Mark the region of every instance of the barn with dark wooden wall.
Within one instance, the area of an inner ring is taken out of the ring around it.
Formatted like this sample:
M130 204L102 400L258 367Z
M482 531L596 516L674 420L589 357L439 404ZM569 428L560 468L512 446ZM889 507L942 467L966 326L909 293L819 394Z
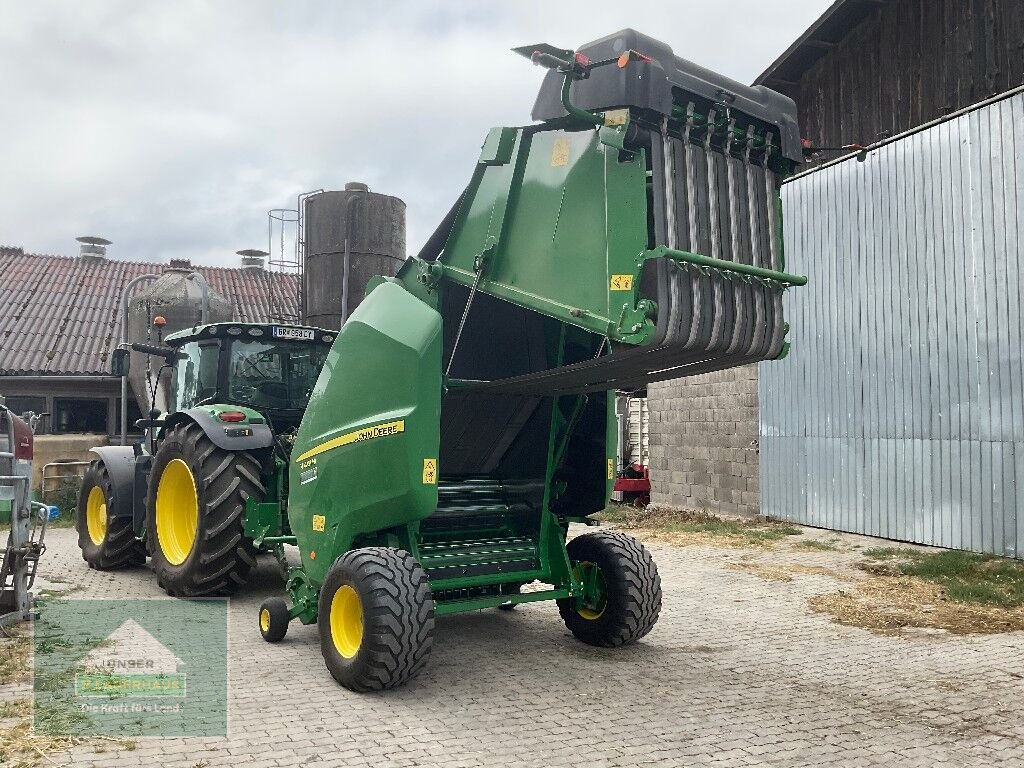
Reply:
M754 82L790 95L798 104L802 133L817 147L836 147L856 143L868 145L935 120L1024 83L1024 0L838 0ZM652 492L653 503L725 513L756 514L760 512L758 367L748 367L653 385L648 390ZM823 150L810 159L811 166L843 155L842 151Z
M839 0L754 82L790 96L797 102L802 134L819 147L836 147L852 143L867 144L884 139L1006 91L1024 82L1024 2L1020 0Z

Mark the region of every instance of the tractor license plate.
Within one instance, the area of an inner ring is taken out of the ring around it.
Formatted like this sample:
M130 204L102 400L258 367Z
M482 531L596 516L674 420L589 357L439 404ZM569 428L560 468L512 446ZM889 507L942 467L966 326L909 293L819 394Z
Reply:
M272 336L276 338L292 340L314 340L314 330L310 329L293 328L285 327L273 327L272 332Z

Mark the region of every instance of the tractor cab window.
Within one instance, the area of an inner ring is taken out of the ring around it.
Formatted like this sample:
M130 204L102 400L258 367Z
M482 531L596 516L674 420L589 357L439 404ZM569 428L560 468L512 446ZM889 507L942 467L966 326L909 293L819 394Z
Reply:
M181 347L182 357L177 364L174 378L171 411L186 409L204 401L216 402L218 365L219 342L213 341L187 343Z
M231 342L228 376L229 381L228 392L231 401L248 404L256 408L297 409L305 408L329 350L329 346L286 342L273 342L237 339Z

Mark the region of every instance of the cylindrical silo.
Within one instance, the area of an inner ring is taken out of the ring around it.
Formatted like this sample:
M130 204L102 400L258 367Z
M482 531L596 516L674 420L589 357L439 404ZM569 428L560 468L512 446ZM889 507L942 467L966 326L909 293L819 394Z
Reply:
M348 183L343 191L328 191L308 197L304 203L303 223L305 246L305 258L303 270L303 322L310 325L337 330L364 298L367 281L375 275L395 276L406 257L405 203L400 198L371 192L364 183Z
M132 298L129 303L127 328L129 342L160 344L159 339L179 330L195 327L202 322L202 289L197 280L190 277L191 269L167 268L164 273ZM147 355L132 351L129 382L141 412L145 415L154 406L150 402L150 386L147 374ZM227 322L233 320L233 306L227 299L210 289L208 295L208 323ZM155 406L162 411L167 410L166 393L172 375L166 371L160 381L162 387L158 390ZM150 375L154 381L163 361L159 358L149 357ZM159 330L151 324L156 315L165 318L166 324Z

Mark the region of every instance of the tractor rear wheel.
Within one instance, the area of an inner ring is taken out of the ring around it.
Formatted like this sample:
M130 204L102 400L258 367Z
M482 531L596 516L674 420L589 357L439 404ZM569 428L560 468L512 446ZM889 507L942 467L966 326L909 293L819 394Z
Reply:
M631 537L616 532L601 532L577 537L569 541L566 548L577 579L584 583L584 596L557 600L558 607L564 623L576 638L588 644L603 647L614 647L634 642L648 633L657 621L662 603L662 592L660 578L654 561L644 546Z
M91 568L99 570L111 570L145 563L145 549L136 538L131 517L112 517L110 513L113 508L113 486L107 469L101 461L93 461L86 472L80 489L77 506L76 525L83 558Z
M245 504L249 497L261 502L265 495L259 459L250 453L227 451L216 447L199 426L192 422L183 422L173 427L162 442L156 454L150 479L147 509L147 537L159 585L171 596L188 597L229 594L244 582L255 561L255 550L251 540L244 533Z
M434 624L434 605L427 576L411 554L403 550L380 547L370 547L348 551L333 564L327 574L319 596L318 623L322 653L328 668L335 680L350 690L361 692L397 687L416 675L426 663L432 647Z

